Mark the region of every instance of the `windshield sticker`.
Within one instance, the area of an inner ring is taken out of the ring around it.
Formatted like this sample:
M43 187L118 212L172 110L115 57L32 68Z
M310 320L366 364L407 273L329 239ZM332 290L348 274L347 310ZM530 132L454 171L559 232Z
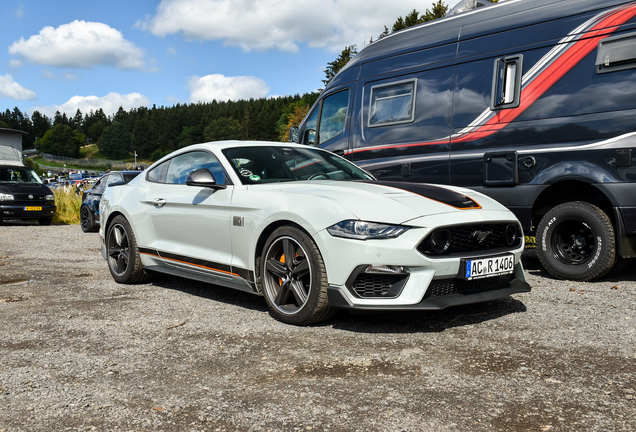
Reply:
M249 170L244 168L239 170L240 175L244 177L249 177L253 175L253 173Z
M249 178L251 181L260 181L261 179L261 177L257 175L250 175Z

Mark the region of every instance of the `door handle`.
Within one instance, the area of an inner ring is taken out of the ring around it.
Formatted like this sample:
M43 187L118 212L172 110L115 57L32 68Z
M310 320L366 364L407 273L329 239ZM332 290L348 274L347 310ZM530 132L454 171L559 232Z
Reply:
M162 198L155 198L153 201L154 206L158 208L159 208L163 207L166 203L166 200Z

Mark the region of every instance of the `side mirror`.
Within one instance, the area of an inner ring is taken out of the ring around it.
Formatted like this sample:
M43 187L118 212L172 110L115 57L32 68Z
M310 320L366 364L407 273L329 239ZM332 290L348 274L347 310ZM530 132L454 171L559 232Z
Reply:
M191 186L206 187L214 189L225 189L228 187L225 185L218 185L215 180L211 172L207 168L203 168L192 172L187 176L186 181L186 186Z
M290 128L289 133L289 142L299 143L299 130L297 126L294 126Z

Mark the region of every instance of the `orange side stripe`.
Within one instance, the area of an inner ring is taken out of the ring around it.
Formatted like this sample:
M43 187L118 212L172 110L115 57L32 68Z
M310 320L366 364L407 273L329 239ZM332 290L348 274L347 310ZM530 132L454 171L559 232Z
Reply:
M140 254L144 254L159 258L161 259L168 260L185 264L202 268L231 275L234 276L240 277L239 275L234 273L218 269L188 262L184 261L182 261L170 258L161 257L158 255L146 252L140 252Z

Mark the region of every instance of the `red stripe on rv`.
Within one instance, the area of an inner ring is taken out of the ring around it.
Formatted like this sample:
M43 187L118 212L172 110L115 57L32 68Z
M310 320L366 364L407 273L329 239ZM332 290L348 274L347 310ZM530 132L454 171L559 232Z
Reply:
M498 112L495 116L475 131L458 138L452 140L452 142L461 142L474 141L489 136L502 129L519 116L560 79L596 48L600 39L608 36L616 31L618 27L636 16L636 4L613 12L587 32L584 39L580 39L560 56L537 77L522 90L519 107ZM399 144L356 149L346 152L351 153L398 148L444 144L448 144L449 140L436 140L438 141L407 144Z

